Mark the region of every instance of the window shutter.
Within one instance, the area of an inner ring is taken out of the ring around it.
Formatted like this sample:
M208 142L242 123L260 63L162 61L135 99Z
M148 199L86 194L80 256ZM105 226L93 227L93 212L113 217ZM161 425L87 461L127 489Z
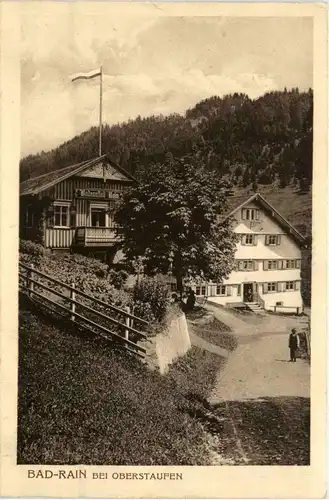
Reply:
M72 227L76 227L76 212L72 212L71 210L70 215L70 226Z
M268 262L269 261L265 260L263 262L263 270L266 270L267 272L268 268Z
M287 262L288 261L284 260L282 262L282 269L286 269L287 267Z
M246 209L242 209L242 220L245 220L246 218Z
M253 235L253 245L256 246L257 245L258 237L257 235Z
M280 271L283 267L283 262L284 261L280 260L278 262L278 268Z
M296 263L296 268L300 269L301 265L301 261L302 260L298 259L294 262Z
M232 295L231 291L231 287L230 286L226 286L226 294L227 296L231 296Z
M257 208L256 213L256 218L255 216L256 220L259 220L259 211Z
M256 259L254 262L253 260L253 267L255 271L258 271L259 269L259 263Z
M295 283L295 290L300 290L300 283L301 282L297 281Z
M241 241L242 245L245 245L246 243L246 235L242 235Z
M54 226L54 214L51 214L47 216L46 221L46 227L49 228L53 228Z
M285 291L285 282L279 282L278 285L278 292L282 292Z
M266 235L265 238L265 245L268 245L269 243L269 235Z
M268 283L263 283L263 291L264 295L266 293L268 293Z
M239 261L238 265L238 269L241 270L243 270L243 261Z
M281 243L281 235L277 235L277 245L280 245Z

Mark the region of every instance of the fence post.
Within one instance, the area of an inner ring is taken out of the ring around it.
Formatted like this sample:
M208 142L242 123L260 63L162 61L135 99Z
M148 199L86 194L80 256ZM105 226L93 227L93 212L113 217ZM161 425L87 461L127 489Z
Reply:
M71 321L75 322L75 315L74 315L76 308L76 302L75 304L76 296L75 287L75 283L73 283L71 284L72 288L70 291L71 305L71 313L70 317Z
M134 323L134 319L132 318L130 318L130 327L133 327ZM134 306L133 306L130 311L131 314L134 314L134 308L135 310Z
M126 340L129 340L129 331L126 327L124 335ZM126 316L125 321L126 326L130 327L130 320L129 316ZM126 306L125 309L128 314L130 313L130 307L128 306Z
M32 294L34 289L34 282L32 281L34 278L34 274L33 272L34 266L33 262L30 266L31 268L31 269L29 273L29 287L28 285L29 290L28 294L30 298L32 298Z

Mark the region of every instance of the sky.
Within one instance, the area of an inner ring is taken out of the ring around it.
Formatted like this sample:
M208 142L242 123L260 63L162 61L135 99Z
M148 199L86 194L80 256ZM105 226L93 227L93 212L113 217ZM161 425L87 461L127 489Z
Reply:
M141 115L183 113L202 99L216 95L238 92L245 92L253 99L268 91L296 87L306 90L312 86L313 48L312 20L308 18L276 17L170 17L148 9L132 16L132 9L125 14L113 15L104 2L90 11L80 8L77 2L53 5L46 2L39 2L37 14L31 5L22 3L21 18L21 156L49 150L99 123L99 79L71 82L70 76L78 71L88 72L103 66L103 123L113 124L123 122Z

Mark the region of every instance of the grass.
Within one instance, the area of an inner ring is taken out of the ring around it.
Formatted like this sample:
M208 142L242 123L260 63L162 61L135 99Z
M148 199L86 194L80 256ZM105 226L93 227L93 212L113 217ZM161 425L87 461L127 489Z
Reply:
M19 359L19 406L17 460L19 464L50 464L165 465L208 465L210 459L204 431L193 410L199 404L191 402L191 393L198 401L207 398L213 387L220 364L218 356L193 347L187 354L171 367L167 375L161 376L156 372L149 371L138 360L117 351L103 340L81 332L59 327L60 323L41 315L30 305L22 302L20 314Z
M209 342L216 345L228 350L232 351L236 349L238 343L235 335L230 332L228 327L219 321L215 318L211 323L204 325L200 325L194 324L193 327L196 335Z
M231 401L214 405L204 404L204 410L198 412L198 416L203 425L213 437L213 447L217 454L232 465L310 465L310 398L284 396L286 397L270 397L241 401ZM239 441L235 438L238 434Z

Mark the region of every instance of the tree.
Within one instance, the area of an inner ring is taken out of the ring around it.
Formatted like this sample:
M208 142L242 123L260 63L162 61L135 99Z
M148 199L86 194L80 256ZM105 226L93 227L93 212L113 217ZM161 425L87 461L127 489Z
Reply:
M138 184L125 193L121 205L115 213L116 222L120 225L123 238L123 248L127 264L135 262L137 258L142 258L145 274L167 273L171 271L176 278L178 291L182 292L183 282L185 277L220 282L233 270L236 238L230 227L230 220L222 216L227 208L227 199L230 193L230 185L218 176L215 171L207 170L205 164L193 156L186 156L179 159L169 159L164 163L151 164L143 173Z

